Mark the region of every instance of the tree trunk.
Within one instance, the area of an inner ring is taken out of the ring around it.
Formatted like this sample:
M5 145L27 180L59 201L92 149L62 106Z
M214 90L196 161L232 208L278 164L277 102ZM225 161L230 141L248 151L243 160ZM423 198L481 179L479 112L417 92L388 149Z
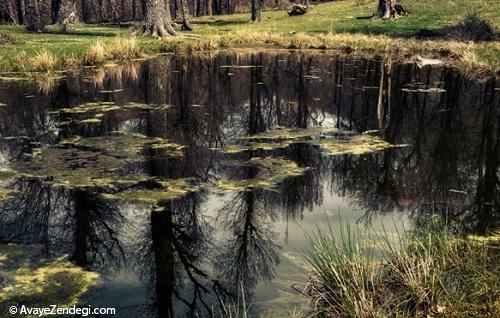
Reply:
M254 21L260 21L261 19L260 0L252 0L251 3L251 20Z
M24 23L28 31L39 32L43 30L45 26L51 22L51 14L52 0L25 0L24 17Z
M30 31L37 32L41 31L43 27L41 24L41 16L40 5L39 0L26 0L25 5L25 22L24 22L27 30Z
M145 2L146 4L144 21L140 27L140 33L144 35L149 35L163 37L176 35L176 32L172 26L172 20L170 12L169 0L146 0Z
M377 18L386 19L395 18L406 14L406 11L402 4L397 0L379 0L379 3L377 13L374 17Z
M181 27L183 31L192 31L192 28L189 21L189 14L186 0L179 0L180 9L182 21L182 27Z

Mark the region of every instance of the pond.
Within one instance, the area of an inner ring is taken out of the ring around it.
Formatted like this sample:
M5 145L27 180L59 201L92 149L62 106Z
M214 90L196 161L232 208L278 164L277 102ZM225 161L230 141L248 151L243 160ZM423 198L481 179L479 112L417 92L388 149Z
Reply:
M288 51L243 52L237 50L181 56L167 55L148 60L84 70L64 77L19 81L4 75L0 81L0 269L3 300L43 305L48 299L61 304L79 303L96 307L115 307L118 317L162 317L207 316L245 306L252 317L294 317L307 312L308 301L301 293L308 281L303 254L309 249L308 234L330 227L335 234L343 224L354 224L364 231L398 233L400 227L418 227L429 214L440 214L454 230L480 234L499 226L500 99L498 78L477 82L444 65L424 66L389 58ZM44 285L42 289L27 288L13 296L9 287L23 285L27 270L45 281L57 280L54 267L64 272L62 284L74 284L60 301L56 283ZM52 292L54 298L39 298Z

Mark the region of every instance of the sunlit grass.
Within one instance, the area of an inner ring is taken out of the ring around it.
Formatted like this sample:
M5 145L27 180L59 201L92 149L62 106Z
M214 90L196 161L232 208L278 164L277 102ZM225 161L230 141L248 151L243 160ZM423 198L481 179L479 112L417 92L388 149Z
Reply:
M103 48L107 48L106 59L125 59L137 57L142 54L154 54L160 52L184 52L230 48L266 48L342 50L346 52L358 51L376 53L395 52L400 55L411 54L428 54L468 64L473 61L475 67L486 68L494 71L500 69L500 46L498 41L478 43L470 43L450 41L423 41L412 38L423 28L434 30L459 23L472 14L476 15L489 22L496 30L500 30L500 5L498 1L490 0L467 1L461 0L442 1L438 0L405 0L405 5L410 14L402 18L390 21L374 20L367 18L376 10L376 1L354 0L346 0L319 4L310 9L305 16L288 17L286 10L277 10L262 12L263 20L258 23L249 23L250 15L244 14L204 17L193 19L194 32L184 33L175 39L159 40L149 37L139 37L135 40L129 38L131 33L129 29L108 25L71 25L67 34L57 33L57 26L49 26L46 32L39 34L25 32L22 26L0 26L0 33L8 35L4 44L0 45L0 71L18 71L15 57L22 53L29 57L35 56L42 47L56 58L56 68L65 68L76 67L81 64L101 64L100 58L95 49L96 43L101 43ZM80 63L87 57L86 63Z

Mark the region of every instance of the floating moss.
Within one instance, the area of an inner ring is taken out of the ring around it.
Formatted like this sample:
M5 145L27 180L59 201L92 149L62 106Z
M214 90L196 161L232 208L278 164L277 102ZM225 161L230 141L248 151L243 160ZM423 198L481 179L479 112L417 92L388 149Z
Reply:
M0 202L9 200L13 198L17 192L17 191L5 189L0 188Z
M292 128L276 127L275 129L266 132L260 133L246 137L242 144L233 145L229 145L217 150L229 154L239 153L247 151L264 150L268 151L278 149L285 148L293 144L333 135L348 135L353 134L353 132L342 130L335 128L315 127L304 129L306 128Z
M25 246L9 244L9 245L2 244L0 247L0 275L4 280L4 286L0 291L0 302L13 302L22 304L33 307L45 307L48 305L69 306L77 304L79 300L88 290L92 286L96 284L99 276L95 273L84 270L68 261L67 257L61 257L54 260L47 260L41 259L41 252L42 248L38 246Z
M98 113L104 113L118 110L122 109L139 110L162 110L167 109L171 107L171 105L163 104L150 104L132 103L118 104L111 102L100 102L98 103L88 103L73 107L69 108L63 108L59 110L61 113L70 114L75 114Z
M71 137L62 141L63 144L70 144L76 146L88 148L100 151L105 154L120 158L127 158L128 161L137 160L142 160L145 158L141 154L145 149L147 147L158 151L159 155L171 157L179 157L183 156L183 150L184 146L169 142L162 138L152 137L148 137L141 134L124 133L120 132L114 132L112 136L90 137L85 138L78 136Z
M18 171L26 176L40 178L50 180L54 185L68 187L87 187L106 186L114 183L120 179L119 170L123 168L125 164L122 160L90 151L86 151L75 149L52 148L43 150L41 154L28 163L23 164L18 166Z
M188 178L184 178L182 179L154 179L155 183L159 187L151 189L141 189L129 190L112 194L103 194L104 198L128 203L157 205L162 202L178 199L184 197L186 194L198 191L200 187L194 184L193 180Z
M407 145L394 145L389 143L378 137L372 135L365 134L361 135L357 135L347 138L341 139L327 138L318 140L310 141L310 143L321 147L324 151L324 155L339 155L346 154L359 155L383 150L395 147L402 147Z
M280 157L255 157L245 162L244 165L251 166L258 168L259 171L254 179L232 180L222 179L217 181L216 187L216 191L228 192L239 191L245 191L255 189L272 189L287 178L299 176L310 168L304 167L299 167L296 162Z
M415 88L417 89L406 88L400 89L405 92L420 93L445 93L446 91L446 90L441 88L435 87L437 88Z

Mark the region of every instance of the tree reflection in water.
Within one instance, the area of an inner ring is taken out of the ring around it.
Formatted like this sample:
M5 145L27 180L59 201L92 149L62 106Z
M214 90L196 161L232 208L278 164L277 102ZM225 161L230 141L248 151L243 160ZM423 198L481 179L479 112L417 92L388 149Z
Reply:
M53 148L81 150L82 145L61 144L63 138L112 136L115 131L158 138L167 143L182 145L182 156L170 156L158 150L142 149L138 155L115 158L123 164L121 177L133 175L142 177L130 184L124 181L89 187L74 187L55 184L58 177L23 173L0 182L0 186L19 191L15 198L0 202L0 241L42 245L47 258L68 253L74 263L102 274L107 284L113 284L112 274L123 270L150 291L141 304L123 304L134 308L137 315L162 317L207 315L223 313L228 303L240 300L243 292L249 304L258 298L255 291L259 284L279 280L279 270L287 244L289 224L301 223L310 216L306 211L335 210L327 198L334 197L364 212L360 221L370 224L378 216L398 211L408 215L414 226L419 226L428 214L442 214L457 231L484 233L499 226L500 104L497 79L480 82L471 81L453 69L400 64L388 57L369 59L316 53L260 52L253 53L229 52L176 57L164 56L138 64L125 65L93 74L71 75L40 94L38 84L0 83L0 102L8 105L0 108L0 176L36 159L37 154ZM326 156L312 141L328 137L319 134L299 139L266 139L267 149L245 149L251 141L246 137L282 127L308 129L319 126L361 132L371 131L392 144L407 144L411 146L357 155ZM276 184L235 189L227 194L213 193L218 180L252 180L274 172L243 163L269 156L284 158L307 170ZM196 189L145 206L106 199L105 195L115 191L157 188L160 181L188 179L197 185ZM65 113L56 110L97 101L106 105L93 112ZM124 102L164 105L153 109L124 107ZM234 153L223 152L224 147L237 144L243 151ZM98 147L85 150L100 153ZM285 246L278 243L284 234Z

